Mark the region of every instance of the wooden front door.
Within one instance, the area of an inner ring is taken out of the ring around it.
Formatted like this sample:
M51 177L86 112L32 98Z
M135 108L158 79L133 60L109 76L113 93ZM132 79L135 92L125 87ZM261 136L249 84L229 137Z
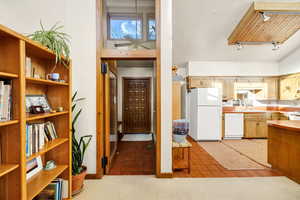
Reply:
M150 82L151 82L150 78L123 78L123 132L128 133L145 133L151 131L151 115L150 111L151 107L150 103L151 93Z

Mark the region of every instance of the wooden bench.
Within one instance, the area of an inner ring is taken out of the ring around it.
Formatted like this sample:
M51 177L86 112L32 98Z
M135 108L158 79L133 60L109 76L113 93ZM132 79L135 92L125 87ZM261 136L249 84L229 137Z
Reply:
M178 143L173 141L172 148L172 155L173 160L172 165L173 170L182 169L188 169L188 173L192 172L191 171L191 150L192 144L190 143L187 140L183 143ZM177 166L175 169L174 160L184 160L185 158L184 159L185 150L187 150L188 156L187 163L187 167L182 167L178 168ZM181 150L181 155L180 155L179 151L180 152Z

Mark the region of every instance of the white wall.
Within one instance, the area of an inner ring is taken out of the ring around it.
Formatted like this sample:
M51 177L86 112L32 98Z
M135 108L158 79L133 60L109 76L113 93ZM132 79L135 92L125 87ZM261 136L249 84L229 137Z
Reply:
M151 131L153 131L153 112L154 104L153 97L154 99L153 74L153 68L149 67L119 67L118 70L118 121L122 121L122 117L123 93L123 77L151 77Z
M38 0L28 0L24 1L16 0L0 0L0 24L8 27L20 33L27 35L40 28L40 19L47 29L52 26L57 22L61 22L62 25L65 24L66 12L65 13L66 6L66 2L61 0L42 1Z
M300 48L298 48L288 56L282 60L280 61L279 66L279 70L280 74L287 74L296 73L300 72Z
M78 90L78 95L87 99L79 105L84 109L80 117L77 129L81 136L82 135L91 134L93 137L85 158L85 163L88 167L88 173L96 173L96 96L96 1L94 0L87 1L77 0L65 0L67 3L66 16L66 26L67 32L72 36L71 45L71 55L73 63L73 91Z
M189 76L274 76L279 75L279 64L276 62L211 62L207 62L203 61L195 62L192 61L188 63L187 72Z
M171 134L172 130L172 77L172 31L172 0L161 0L160 2L161 10L160 8L161 22L160 26L161 32L161 45L160 43L161 51L161 173L172 173L172 138Z

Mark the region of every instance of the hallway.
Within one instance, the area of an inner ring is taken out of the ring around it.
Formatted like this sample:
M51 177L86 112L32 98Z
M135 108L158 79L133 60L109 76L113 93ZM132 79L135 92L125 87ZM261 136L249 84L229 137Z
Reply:
M112 163L112 167L108 175L151 175L155 173L155 152L154 145L152 141L120 141L119 144L117 153Z

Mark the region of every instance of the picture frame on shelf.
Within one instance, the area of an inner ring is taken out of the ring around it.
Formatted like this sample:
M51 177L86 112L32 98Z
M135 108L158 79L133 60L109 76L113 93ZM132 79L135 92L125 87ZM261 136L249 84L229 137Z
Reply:
M43 170L43 165L41 157L40 156L31 160L26 163L26 177L27 181L29 179L42 170Z
M46 95L26 95L26 112L29 113L30 113L32 107L42 106L44 112L50 112L52 110L50 105L47 99Z

